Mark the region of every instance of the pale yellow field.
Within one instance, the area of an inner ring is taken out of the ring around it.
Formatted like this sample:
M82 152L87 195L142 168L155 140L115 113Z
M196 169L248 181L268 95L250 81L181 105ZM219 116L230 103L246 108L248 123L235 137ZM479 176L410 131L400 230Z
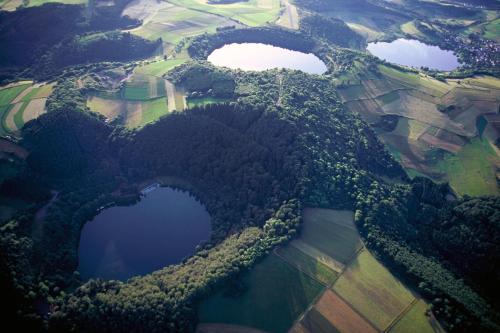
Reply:
M34 86L31 86L27 88L18 95L17 94L16 98L10 103L13 104L21 102L24 97L34 89Z
M87 102L87 106L93 111L99 113L103 115L110 120L114 120L120 114L123 107L123 101L103 98L95 96L90 96Z
M23 115L23 119L24 123L25 123L33 119L35 119L41 115L46 112L45 107L46 102L47 98L38 98L40 99L35 99L29 102L29 103L25 109Z

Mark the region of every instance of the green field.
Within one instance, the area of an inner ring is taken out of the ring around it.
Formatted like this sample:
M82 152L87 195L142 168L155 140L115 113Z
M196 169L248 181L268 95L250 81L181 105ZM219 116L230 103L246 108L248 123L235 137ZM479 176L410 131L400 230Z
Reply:
M399 93L397 91L393 91L389 93L381 96L378 98L377 99L384 104L388 104L396 101L400 99Z
M135 74L129 81L125 82L124 86L121 93L123 99L134 101L145 101L151 99L165 96L165 84L163 79L152 76L145 75L139 74Z
M311 246L319 250L325 254L342 263L347 263L362 246L357 230L354 224L354 217L352 212L324 209L306 209L304 212L304 223L301 232L300 239Z
M240 295L236 297L227 296L220 292L202 301L198 309L199 321L203 323L227 323L252 327L273 333L279 333L286 332L292 325L294 321L308 306L312 301L323 289L322 285L306 275L297 270L273 254L267 257L239 279L246 286L246 290Z
M393 275L366 250L363 250L358 256L342 274L334 285L333 289L359 312L371 321L375 326L381 330L385 329L412 301L414 297L411 292L404 287Z
M202 98L188 98L187 101L187 107L190 108L207 105L210 104L214 104L227 102L230 100L225 98L208 97L204 97Z
M500 88L500 80L486 76L478 76L462 80L452 79L442 82L422 74L404 71L379 64L378 69L384 78L376 80L363 80L361 84L351 79L352 85L339 89L345 104L351 111L359 113L368 123L378 123L384 114L399 116L398 126L392 131L376 130L379 136L406 170L413 175L424 175L436 180L449 182L458 194L479 195L498 195L499 191L496 182L496 165L500 164L500 159L488 142L480 139L486 123L482 115L497 112L498 92ZM379 94L385 89L381 81L386 81L386 88L393 91L383 94ZM361 98L368 100L356 101Z
M0 89L0 106L2 106L10 104L17 96L18 95L31 85L30 83L26 84L20 84L12 87Z
M440 97L446 93L453 87L448 84L416 73L415 73L398 70L393 68L382 65L379 65L378 67L381 73L391 79L396 80L405 85L409 87L426 91L432 95Z
M447 154L437 165L435 169L446 174L445 178L450 184L454 190L461 195L465 194L474 196L487 195L498 195L499 193L494 166L495 162L500 163L497 155L486 139L474 138L456 154Z
M338 277L338 273L328 267L319 261L304 253L298 249L291 245L277 249L277 254L291 264L297 268L301 271L321 282L327 285L331 285Z
M483 37L489 39L497 41L500 41L500 19L497 19L493 21L488 23L484 28L484 32Z
M51 94L55 84L41 84L33 85L31 81L20 81L16 86L0 88L0 135L18 135L18 130L23 127L25 122L35 118L44 112L46 98Z
M391 333L435 333L444 332L437 323L432 320L425 314L428 307L426 303L422 300L418 300L411 308L389 331Z
M88 2L88 0L29 0L29 7L42 5L46 3L53 3L74 4L87 4Z
M226 17L249 26L257 26L276 21L279 16L280 10L280 4L279 0L251 0L244 2L239 2L231 4L211 5L207 4L205 0L171 0L170 2L179 6L189 8L195 10L214 14Z
M143 126L149 123L153 122L157 120L162 116L168 113L168 109L167 102L166 98L158 98L148 101L144 102L142 108L142 117L141 122L139 126Z
M87 101L87 106L94 112L102 114L111 121L117 120L121 124L129 128L138 128L157 120L162 116L169 113L166 97L144 100L125 100L113 98L105 98L94 96L90 96Z
M129 32L147 39L155 40L161 37L163 41L171 46L178 43L184 38L199 35L206 32L210 33L214 33L218 27L228 26L238 24L229 18L197 8L197 3L189 3L185 4L186 1L161 1L159 2L147 3L147 6L140 2L129 5L123 13L131 17L142 19L143 24ZM207 6L202 3L199 6ZM208 9L213 9L211 5Z
M177 59L173 59L156 61L136 68L135 73L152 76L161 77L175 67L186 62L188 60L184 58L179 58Z
M23 102L22 106L14 116L14 121L17 128L20 129L24 126L24 122L23 118L24 112L29 103L29 101L25 102Z
M8 114L12 107L11 105L3 105L5 106L0 106L0 136L4 136L10 134L10 130L7 126L5 120Z
M86 4L89 0L0 0L0 9L7 10L11 11L17 9L19 6L24 5L28 7L40 6L46 3L52 3L75 4Z
M126 85L123 90L123 98L127 100L148 100L149 98L149 94L148 87L144 85L140 86L130 85Z
M483 38L489 39L498 42L500 41L500 18L491 19L493 20L476 25L474 25L465 30L465 33L477 33L481 34ZM494 16L497 17L498 14Z

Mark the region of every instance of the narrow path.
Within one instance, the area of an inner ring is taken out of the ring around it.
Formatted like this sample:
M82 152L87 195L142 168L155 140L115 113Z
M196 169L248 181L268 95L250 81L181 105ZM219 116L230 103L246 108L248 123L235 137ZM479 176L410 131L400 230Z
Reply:
M279 87L279 93L278 98L276 104L276 106L280 106L282 105L281 101L282 101L283 81L283 76L280 74L277 75L277 76Z
M291 30L292 29L298 30L299 28L298 15L297 9L294 5L290 4L288 0L284 0L284 1L286 5L286 10L288 17Z
M275 255L287 264L293 268L317 282L325 287L330 287L324 282L319 280L314 276L306 272L299 267L288 260L277 252L277 249L274 249L273 252L274 256Z
M402 318L407 314L410 310L419 300L420 299L414 298L411 303L408 304L389 324L383 331L384 332L389 332L400 320Z
M281 4L284 8L283 12L282 13L278 19L277 24L285 27L290 29L297 30L299 29L299 17L298 12L296 6L292 4L287 0L281 0Z

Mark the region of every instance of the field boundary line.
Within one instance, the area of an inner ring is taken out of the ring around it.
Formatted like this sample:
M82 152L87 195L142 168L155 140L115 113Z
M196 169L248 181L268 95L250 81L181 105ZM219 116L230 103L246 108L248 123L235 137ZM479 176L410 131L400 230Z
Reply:
M331 290L328 286L324 286L323 290L314 298L306 309L295 319L290 328L287 332L290 332L291 329L297 325L301 323L301 322L304 318L314 307L322 296L329 290Z
M383 331L384 332L388 332L405 316L413 307L419 300L415 296L414 299L397 315L389 324Z
M278 258L282 260L287 264L293 268L294 268L300 272L311 278L319 283L323 286L328 288L329 285L321 281L320 281L315 277L305 272L301 269L282 256L278 253L276 247L273 251L273 255L274 253Z
M378 332L385 332L380 329L370 320L364 315L354 307L354 306L338 293L335 290L331 289L329 289L343 301L356 313L369 324L373 328Z
M355 251L348 259L344 265L344 268L341 273L342 274L364 250L367 250L361 238L360 236L360 244L361 244L360 248Z
M247 25L240 21L231 17L225 16L221 14L217 13L215 13L204 10L198 8L194 8L190 6L183 5L174 3L168 0L165 0L165 2L175 6L180 7L199 12L205 14L212 15L229 20L246 27Z
M346 103L356 101L367 101L374 100L381 97L389 94L394 92L405 91L417 90L418 89L407 87L400 87L402 88L397 88L386 93L381 94L379 95L375 95L368 92L369 97L363 98L358 98L347 100L346 100L342 103Z

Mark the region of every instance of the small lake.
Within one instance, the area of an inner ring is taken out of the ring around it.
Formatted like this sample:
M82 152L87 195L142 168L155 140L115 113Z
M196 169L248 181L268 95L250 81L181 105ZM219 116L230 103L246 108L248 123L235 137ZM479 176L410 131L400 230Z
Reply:
M261 43L232 43L215 50L208 56L208 61L217 66L224 66L233 69L260 71L277 68L284 68L298 70L311 74L321 74L327 71L327 67L318 57L311 53L305 53Z
M389 62L401 65L419 68L423 66L433 69L448 71L458 68L460 64L457 58L452 51L447 51L442 49L437 46L428 45L417 40L402 39L398 39L388 43L386 42L369 43L367 48L370 53Z
M136 275L143 275L159 269L168 265L179 263L183 258L194 254L196 246L205 240L209 240L211 231L210 217L204 206L187 192L177 190L170 188L158 188L146 194L138 203L131 206L116 206L103 210L91 221L85 224L81 234L79 249L79 271L83 280L94 278L125 280Z

